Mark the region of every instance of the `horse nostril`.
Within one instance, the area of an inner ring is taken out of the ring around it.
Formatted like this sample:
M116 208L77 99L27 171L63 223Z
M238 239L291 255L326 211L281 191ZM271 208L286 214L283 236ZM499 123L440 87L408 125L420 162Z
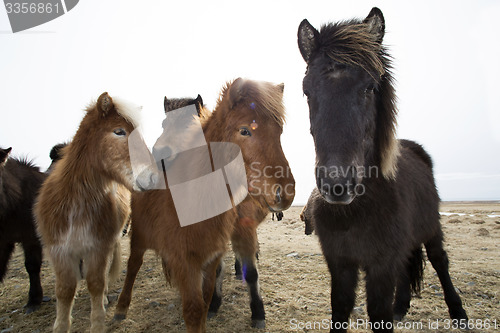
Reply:
M276 195L275 199L277 204L281 202L281 186L279 186L276 191Z

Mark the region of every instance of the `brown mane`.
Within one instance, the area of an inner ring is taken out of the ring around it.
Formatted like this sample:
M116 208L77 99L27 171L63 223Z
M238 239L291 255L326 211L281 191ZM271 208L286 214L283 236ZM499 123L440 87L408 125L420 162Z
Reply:
M239 78L231 82L228 82L221 90L214 112L221 108L227 97L229 104L229 108L233 108L236 104L245 103L248 105L255 102L255 112L262 117L272 119L278 123L281 129L285 122L285 109L283 103L283 94L284 84L276 86L272 83L260 81L255 81Z

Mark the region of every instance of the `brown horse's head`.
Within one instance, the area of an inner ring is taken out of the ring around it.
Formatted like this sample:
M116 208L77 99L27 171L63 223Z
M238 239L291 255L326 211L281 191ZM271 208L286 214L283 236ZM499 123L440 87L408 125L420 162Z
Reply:
M117 98L112 98L105 92L100 96L95 104L89 107L72 142L67 148L63 148L63 156L69 159L68 163L78 163L87 164L88 168L81 169L92 170L92 174L101 174L112 180L122 184L131 190L140 190L145 187L141 183L153 181L153 173L147 175L143 173L142 177L147 177L147 180L135 179L131 163L129 148L129 136L139 125L141 108Z
M220 133L219 141L223 141L236 143L241 149L246 169L249 193L263 206L268 208L272 211L281 211L288 208L292 203L295 193L295 182L286 158L281 147L280 137L282 133L284 121L284 107L282 103L284 84L275 85L271 83L254 81L238 78L223 89L213 115L216 126L210 126Z

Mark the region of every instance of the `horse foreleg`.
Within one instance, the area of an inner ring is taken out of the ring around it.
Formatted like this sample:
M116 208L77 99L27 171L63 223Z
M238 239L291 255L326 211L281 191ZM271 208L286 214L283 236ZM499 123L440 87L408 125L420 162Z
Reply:
M56 312L56 318L53 329L54 333L65 333L70 331L71 323L71 314L77 283L77 279L74 271L71 266L61 262L54 262L54 266L56 278L56 297L57 301Z
M237 256L236 255L234 267L235 271L235 276L237 280L243 280L243 275L241 259Z
M325 255L331 276L331 297L332 321L331 332L346 332L345 328L348 323L349 316L354 306L355 300L355 290L358 279L358 266L353 263L347 263L339 264Z
M133 241L131 241L131 251L127 266L127 272L123 288L120 294L116 308L114 318L114 320L121 320L125 319L130 305L133 287L138 272L143 262L143 257L146 250L144 248L135 246Z
M418 294L420 293L421 284L424 270L424 263L421 244L413 251L406 264L405 269L400 272L398 280L393 309L394 316L394 320L401 321L406 314L410 306L411 296L412 291Z
M377 267L368 267L366 273L367 310L372 328L374 332L393 332L393 310L392 305L395 286L396 284L395 273L392 268L375 266Z
M247 257L242 257L244 276L244 278L247 284L250 298L250 306L252 314L251 318L252 320L251 326L258 328L265 328L265 312L262 298L260 293L259 278L256 262L255 253L253 256Z
M40 279L40 273L42 261L42 248L40 243L38 241L28 244L24 243L22 244L24 252L25 258L25 267L29 275L30 282L29 297L28 302L25 307L27 314L31 313L39 309L43 298L43 292Z
M215 287L214 287L212 296L208 312L208 318L211 318L215 316L222 303L222 286L224 274L223 275L224 269L224 263L221 259L216 269Z
M438 275L442 286L446 303L449 309L449 314L452 319L464 319L467 323L468 318L466 313L462 306L461 300L454 287L449 274L448 267L448 263L449 263L447 255L442 245L442 235L438 235L425 244L428 258Z
M205 329L206 319L208 311L208 306L205 302L202 289L203 279L201 268L195 265L191 265L185 264L189 266L182 269L176 270L175 274L179 287L182 299L183 309L183 316L188 333L204 333Z
M399 321L403 319L407 312L410 306L411 297L410 280L409 275L407 270L403 270L399 275L393 308L394 320Z
M219 256L216 258L205 267L203 277L204 277L202 286L203 292L203 297L206 304L211 304L212 299L213 295L217 294L216 287L218 277L222 276L221 272L222 268L221 260L222 256ZM221 289L219 293L221 295Z
M105 309L104 305L105 291L107 288L107 282L106 280L108 267L107 260L108 255L104 253L100 252L95 254L89 259L88 266L88 270L86 276L87 283L91 298L91 314L90 318L91 322L91 333L98 333L105 332L106 327L105 324ZM111 254L111 248L108 253Z
M265 312L260 290L256 258L258 250L257 223L245 223L241 222L246 218L242 218L232 235L232 242L233 250L237 258L241 258L241 267L244 279L248 286L250 301L250 306L252 314L252 327L265 328Z

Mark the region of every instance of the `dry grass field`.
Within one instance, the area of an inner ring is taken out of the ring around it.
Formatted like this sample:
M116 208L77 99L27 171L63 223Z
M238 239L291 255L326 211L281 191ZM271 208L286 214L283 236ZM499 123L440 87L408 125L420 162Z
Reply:
M302 207L293 207L285 212L285 217L281 222L271 220L270 216L259 228L260 250L259 268L261 289L266 309L267 325L265 330L251 329L249 302L245 283L234 278L232 265L234 257L230 250L225 257L225 282L223 288L224 298L219 314L207 322L207 332L315 332L328 330L318 328L319 323L330 318L330 277L318 243L317 235L304 236L304 226L298 216ZM500 332L500 203L483 202L442 203L441 212L451 213L442 216L442 224L445 235L445 247L448 252L452 279L461 296L469 318L478 324L492 324L490 328L472 329L468 332ZM110 286L110 304L108 308L107 322L110 332L183 332L185 328L182 318L181 300L176 289L165 284L160 261L153 252L148 252L136 282L132 302L127 319L119 323L112 322L116 299L126 274ZM54 276L49 263L45 259L42 270L42 283L45 294L53 299L43 304L40 310L28 315L24 314L23 306L27 300L28 276L24 268L22 249L18 246L10 263L4 283L0 285L0 332L20 332L35 333L50 332L55 316ZM414 298L409 313L402 323L405 327L395 332L445 332L448 316L439 282L429 262L426 267L421 298ZM73 332L89 332L90 301L85 281L79 283L73 311ZM358 288L356 306L351 317L353 321L367 319L364 286L362 282ZM125 236L122 240L124 269L127 260L129 239ZM350 332L367 332L366 327L362 325ZM316 323L316 329L301 328Z

